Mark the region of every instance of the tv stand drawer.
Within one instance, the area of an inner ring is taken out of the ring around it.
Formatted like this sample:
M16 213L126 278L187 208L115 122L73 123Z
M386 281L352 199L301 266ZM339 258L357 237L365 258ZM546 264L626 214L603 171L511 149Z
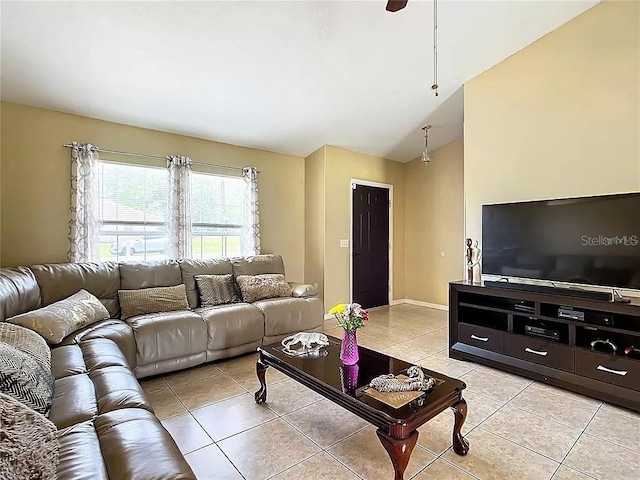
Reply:
M506 334L504 342L506 354L513 357L572 373L574 372L574 348L567 345L529 336L512 334Z
M606 354L584 350L577 347L575 351L576 367L576 373L580 375L634 390L640 391L640 361L630 360Z
M499 353L503 353L503 342L504 332L489 328L471 324L459 323L458 326L458 341L467 344Z

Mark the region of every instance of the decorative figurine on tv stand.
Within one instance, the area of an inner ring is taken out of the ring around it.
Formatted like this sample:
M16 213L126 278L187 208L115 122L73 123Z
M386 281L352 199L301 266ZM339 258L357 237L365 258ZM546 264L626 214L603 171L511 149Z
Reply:
M477 239L475 242L470 238L466 238L466 252L465 256L466 262L466 269L467 273L466 282L470 284L474 284L474 279L475 267L480 263L482 251L479 247Z

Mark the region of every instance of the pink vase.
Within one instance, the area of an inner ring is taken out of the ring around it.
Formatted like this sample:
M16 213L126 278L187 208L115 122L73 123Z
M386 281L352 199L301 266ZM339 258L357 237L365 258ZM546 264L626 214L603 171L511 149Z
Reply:
M357 363L359 359L357 340L356 334L357 330L343 330L343 336L341 346L340 358L345 365L353 365Z

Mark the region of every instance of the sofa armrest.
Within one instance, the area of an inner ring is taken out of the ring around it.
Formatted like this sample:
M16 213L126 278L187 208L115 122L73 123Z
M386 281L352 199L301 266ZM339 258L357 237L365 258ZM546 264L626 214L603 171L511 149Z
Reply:
M288 282L292 289L292 297L302 298L313 297L318 297L319 293L318 287L314 285L295 282Z

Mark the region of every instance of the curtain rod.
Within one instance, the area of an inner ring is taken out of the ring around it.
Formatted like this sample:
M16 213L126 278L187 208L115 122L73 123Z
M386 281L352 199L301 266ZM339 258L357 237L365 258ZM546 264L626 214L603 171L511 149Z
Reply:
M167 159L167 156L163 156L119 151L104 149L94 146L94 149L99 152L109 153L119 155L137 157L158 159L165 160ZM210 167L230 169L243 171L243 167L237 167L224 165L212 164L200 162L192 162L193 165L206 166ZM63 147L68 148L73 148L73 144L64 144ZM257 173L261 173L258 170Z

